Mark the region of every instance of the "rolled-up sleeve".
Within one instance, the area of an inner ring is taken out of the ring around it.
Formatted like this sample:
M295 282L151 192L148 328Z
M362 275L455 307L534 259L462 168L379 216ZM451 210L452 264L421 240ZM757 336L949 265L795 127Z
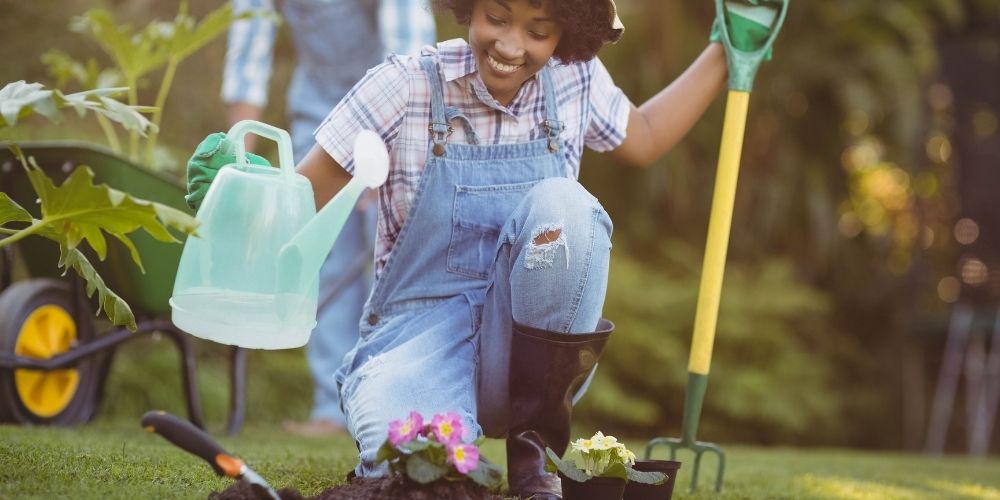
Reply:
M624 141L632 104L625 94L614 82L604 65L598 58L594 58L589 64L591 73L590 112L590 121L585 134L585 144L590 148L596 151L603 152L615 149Z
M272 70L273 49L276 33L276 22L273 15L269 16L265 15L236 21L229 27L221 96L225 103L243 102L262 107L266 106L268 85ZM271 0L233 0L234 13L238 14L250 11L256 11L274 14L274 7Z
M357 83L331 112L317 129L315 135L318 144L340 165L353 175L353 141L359 132L366 129L377 132L391 151L394 141L398 135L409 99L409 79L405 70L394 56L390 56L388 61L368 71L364 77Z

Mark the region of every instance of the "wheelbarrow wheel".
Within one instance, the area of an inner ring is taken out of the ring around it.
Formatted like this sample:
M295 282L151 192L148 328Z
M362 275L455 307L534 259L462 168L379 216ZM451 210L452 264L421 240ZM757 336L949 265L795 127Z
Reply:
M0 351L17 355L46 359L67 351L80 342L89 340L94 331L92 318L89 308L73 318L74 298L69 284L55 279L37 278L16 282L0 294ZM81 360L75 367L49 371L24 369L0 370L0 420L22 424L69 425L88 421L96 411L97 360L89 357ZM91 323L82 326L83 320Z

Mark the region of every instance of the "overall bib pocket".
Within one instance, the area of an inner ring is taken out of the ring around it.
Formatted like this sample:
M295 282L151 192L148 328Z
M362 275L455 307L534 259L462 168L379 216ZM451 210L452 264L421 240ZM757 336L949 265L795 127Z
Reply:
M524 196L538 181L537 180L522 183L480 186L455 185L452 233L448 250L446 268L450 272L478 279L487 279L490 269L494 262L500 231L510 215Z

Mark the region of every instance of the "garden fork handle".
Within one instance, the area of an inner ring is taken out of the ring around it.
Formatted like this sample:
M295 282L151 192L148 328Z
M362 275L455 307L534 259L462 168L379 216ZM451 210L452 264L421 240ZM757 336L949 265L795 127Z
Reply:
M737 182L750 93L731 89L728 94L717 175L715 185L696 311L691 349L688 368L689 377L682 428L682 439L693 443L695 437L709 372L716 330Z

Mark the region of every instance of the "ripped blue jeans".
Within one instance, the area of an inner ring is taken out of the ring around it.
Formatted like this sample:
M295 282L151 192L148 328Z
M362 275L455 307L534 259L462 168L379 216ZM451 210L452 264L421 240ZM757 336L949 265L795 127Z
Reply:
M519 196L494 242L486 280L464 280L476 285L441 299L435 295L441 283L433 280L434 275L449 280L444 271L449 253L426 240L446 227L417 224L417 239L401 237L393 252L408 251L394 256L399 273L388 272L388 280L395 276L407 277L414 266L424 271L417 280L403 279L405 286L389 288L398 296L411 297L406 300L379 302L378 283L366 310L368 321L361 321L361 339L338 373L349 431L356 440L360 453L359 475L381 475L386 468L374 462L378 448L385 441L389 422L416 410L428 418L435 413L455 411L462 417L467 441L484 434L497 438L507 431L511 322L567 334L593 332L601 315L606 290L611 244L612 222L597 200L573 179L554 177L536 182ZM473 262L481 251L465 248L466 256ZM440 273L432 266L443 266Z

